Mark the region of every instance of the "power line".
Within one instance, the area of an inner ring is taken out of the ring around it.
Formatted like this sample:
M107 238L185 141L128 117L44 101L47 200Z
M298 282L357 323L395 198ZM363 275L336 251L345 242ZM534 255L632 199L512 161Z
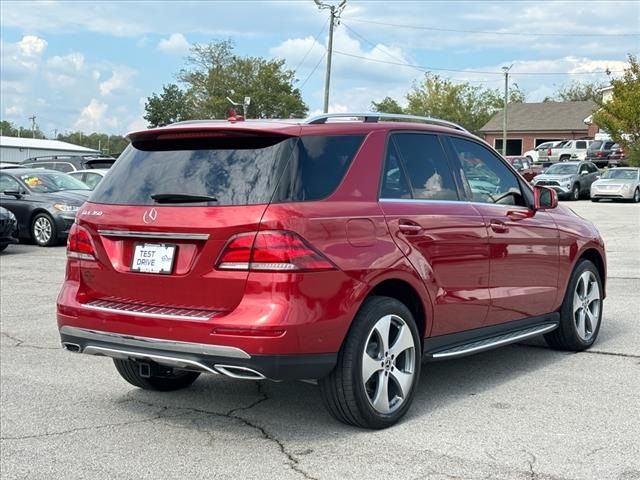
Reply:
M321 36L324 31L329 21L329 19L327 19L323 24L321 29L316 36L315 36L312 44L294 70L295 71L297 71L302 65L311 51L318 42L318 38Z
M343 21L342 24L345 28L366 43L375 48L379 45L367 39L363 36L350 27ZM384 49L378 47L378 50L382 52L390 58L397 61L402 62L406 61L391 54Z
M313 75L316 71L321 63L323 61L327 54L326 49L325 51L315 66L300 86L299 88L302 89Z
M472 74L499 75L503 75L503 73L495 71L487 71L469 70L442 68L412 64L405 62L396 62L381 60L340 51L334 49L334 53L345 56L361 59L367 61L386 64L409 67L419 69L426 71L441 71L461 73ZM580 72L512 72L511 75L589 75L600 74L621 73L624 71L620 71L602 70L604 71Z
M620 33L598 34L590 33L542 33L520 32L506 32L492 31L474 30L452 29L412 25L407 25L383 22L354 18L348 18L348 20L363 23L401 28L431 31L474 34L489 35L512 36L552 37L633 37L640 36L640 33L632 33L628 32Z

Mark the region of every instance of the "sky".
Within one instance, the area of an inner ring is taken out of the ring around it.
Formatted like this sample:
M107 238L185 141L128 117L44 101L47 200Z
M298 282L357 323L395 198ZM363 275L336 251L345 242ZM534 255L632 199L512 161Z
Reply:
M162 90L162 86L176 81L176 74L184 65L190 44L232 39L237 54L285 59L287 67L296 70L296 83L312 114L322 109L329 11L319 9L312 0L276 1L259 0L251 1L44 1L40 2L1 0L0 5L0 118L26 127L32 125L28 118L35 114L37 124L47 137L74 130L120 134L146 127L144 105L147 97ZM529 102L540 101L571 80L607 81L606 69L619 76L626 64L627 53L640 53L640 1L398 1L348 1L335 30L330 112L369 111L371 102L390 96L404 102L407 91L429 71L456 81L465 81L491 88L503 88L502 67L512 65L510 81L519 84ZM338 0L323 0L336 6Z

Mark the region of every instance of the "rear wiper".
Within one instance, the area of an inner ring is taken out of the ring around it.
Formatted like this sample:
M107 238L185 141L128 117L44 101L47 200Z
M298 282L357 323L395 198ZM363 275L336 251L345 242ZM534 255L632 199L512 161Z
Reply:
M166 204L173 203L188 203L211 202L218 202L217 198L211 196L203 195L182 194L178 193L163 193L159 194L152 194L151 197L156 203Z

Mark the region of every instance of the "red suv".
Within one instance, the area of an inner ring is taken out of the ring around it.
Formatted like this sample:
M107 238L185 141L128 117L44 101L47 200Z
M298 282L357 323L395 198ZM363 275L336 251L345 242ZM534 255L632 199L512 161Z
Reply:
M325 405L337 419L360 427L379 428L390 426L406 413L416 390L423 362L459 357L542 334L555 349L582 350L591 346L598 335L605 291L606 265L603 241L593 225L557 203L555 191L529 185L498 153L462 128L442 120L375 113L322 115L305 121L188 122L130 134L131 146L123 153L79 213L69 237L66 278L58 299L57 317L63 346L69 351L112 357L121 376L136 387L165 391L188 387L202 372L252 380L317 379Z

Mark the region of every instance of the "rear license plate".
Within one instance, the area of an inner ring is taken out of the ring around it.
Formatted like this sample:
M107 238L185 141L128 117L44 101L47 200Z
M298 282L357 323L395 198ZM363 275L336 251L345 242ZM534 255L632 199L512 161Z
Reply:
M171 274L176 250L176 245L170 244L151 244L147 243L141 244L140 243L135 245L134 253L131 266L131 271L135 272L161 274Z

